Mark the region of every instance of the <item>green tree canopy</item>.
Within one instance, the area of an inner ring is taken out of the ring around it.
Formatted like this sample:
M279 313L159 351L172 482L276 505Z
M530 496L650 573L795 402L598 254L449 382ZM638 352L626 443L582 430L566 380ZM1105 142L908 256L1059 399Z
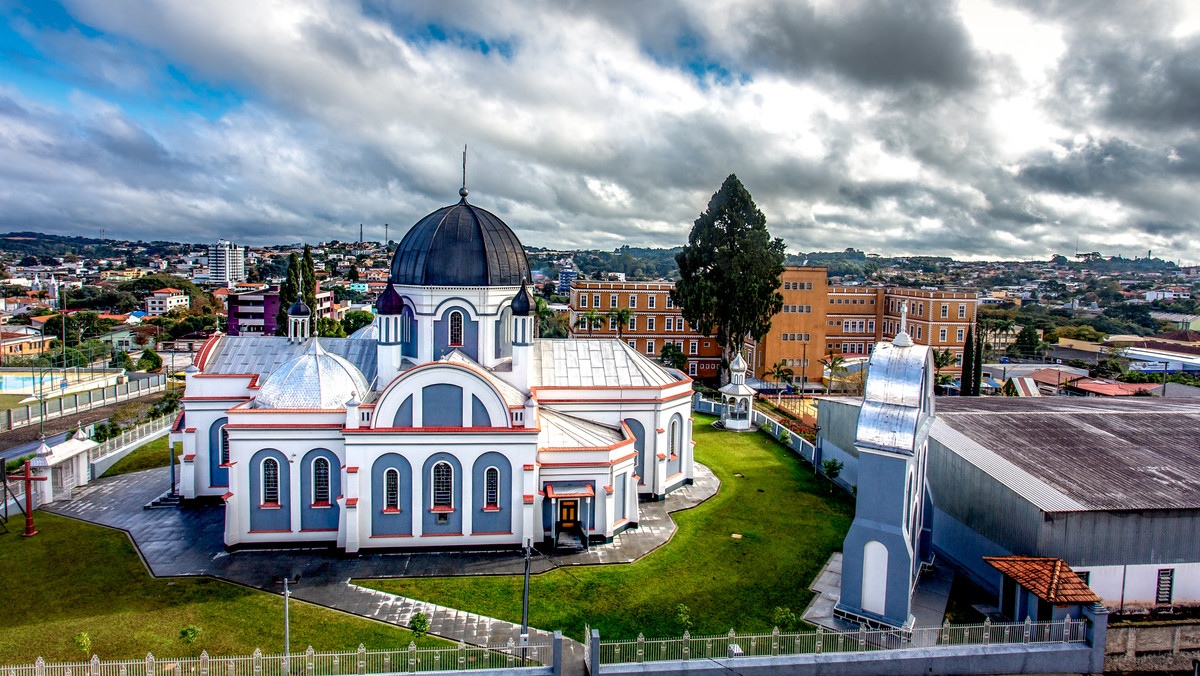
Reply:
M372 312L360 310L354 310L347 313L341 322L345 335L349 335L373 322L375 316Z
M317 307L316 292L317 286L317 282L315 274L315 263L312 254L310 245L305 244L301 264L301 270L302 274L301 283L301 289L305 303L315 312Z
M352 264L349 269L347 276L348 281L353 282L358 282L360 277L358 269L356 264Z
M770 329L772 317L782 309L783 299L778 291L785 262L784 243L780 238L771 239L765 217L736 176L731 174L711 199L706 210L697 218L689 235L688 244L676 257L681 277L670 295L689 324L706 336L715 336L727 354L732 354L750 336L760 341Z
M138 361L136 366L138 370L152 371L161 368L162 364L162 359L153 349L146 349L142 354Z
M299 283L301 272L300 260L293 252L288 258L288 263L285 281L280 285L280 304L277 316L277 335L287 335L288 327L288 319L287 310L300 295L301 291Z
M341 338L347 335L341 323L329 317L324 317L317 320L317 335L321 337L330 337Z
M668 342L664 344L660 354L660 361L664 364L672 368L682 371L686 369L688 360L682 349L673 342Z

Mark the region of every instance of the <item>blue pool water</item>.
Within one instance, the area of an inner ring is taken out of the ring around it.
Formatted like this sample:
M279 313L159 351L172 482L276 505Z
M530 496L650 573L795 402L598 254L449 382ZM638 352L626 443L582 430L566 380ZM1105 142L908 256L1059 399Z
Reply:
M0 374L0 392L14 392L21 391L28 392L38 389L38 377L30 374L13 374ZM47 394L59 388L62 382L62 377L47 373L41 376L41 390Z

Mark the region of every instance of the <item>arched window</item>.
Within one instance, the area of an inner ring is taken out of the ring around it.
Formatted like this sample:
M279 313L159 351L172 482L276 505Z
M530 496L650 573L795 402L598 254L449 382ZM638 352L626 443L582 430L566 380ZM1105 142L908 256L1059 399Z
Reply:
M499 472L497 468L493 467L489 467L485 472L485 507L490 508L499 508Z
M453 481L453 469L447 462L438 462L433 469L433 507L452 507Z
M449 317L449 343L453 346L459 346L463 345L463 316L461 312L457 311L452 311Z
M385 510L399 510L399 471L393 468L385 470L384 477L385 502L384 506Z
M313 467L312 471L313 479L313 490L312 492L314 504L329 504L330 500L330 468L329 461L325 458L318 458L313 461Z
M266 458L262 464L262 500L264 504L268 504L279 505L279 466L277 460L270 458Z
M669 450L669 455L675 455L677 452L677 437L679 425L677 421L672 420L670 427Z
M229 434L226 427L222 426L220 430L220 464L228 464L230 461L229 446Z

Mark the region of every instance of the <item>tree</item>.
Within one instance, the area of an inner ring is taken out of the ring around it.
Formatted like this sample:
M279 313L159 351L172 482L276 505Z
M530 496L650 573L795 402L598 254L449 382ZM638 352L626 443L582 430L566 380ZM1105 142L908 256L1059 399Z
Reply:
M317 335L321 337L334 337L341 338L347 335L341 323L329 317L324 317L317 320Z
M317 286L317 281L315 273L315 265L311 251L310 245L305 244L303 252L303 258L301 264L301 270L302 274L301 281L301 290L304 301L315 314L317 306L316 294Z
M341 324L345 335L349 335L362 328L370 324L374 321L375 316L372 312L360 310L355 310L347 313L341 321Z
M356 264L352 264L349 269L347 276L347 280L351 282L358 282L360 278L359 272Z
M601 320L601 314L595 310L588 310L575 321L574 329L585 328L590 336Z
M793 369L787 367L782 360L773 365L769 375L780 385L777 390L777 405L781 404L781 398L784 387L783 386L785 382L790 383L794 375Z
M133 371L137 369L131 357L127 352L122 350L114 354L110 364L113 368L123 368L128 371Z
M1027 324L1019 332L1013 345L1009 349L1011 355L1025 358L1030 358L1036 355L1040 341L1037 331L1031 324Z
M553 310L543 298L539 297L535 299L536 309L537 333L540 338L569 338L569 328L566 324L565 317Z
M280 285L280 304L277 316L277 335L287 335L288 327L288 318L287 311L300 294L299 278L301 273L299 260L294 252L289 255L285 281Z
M966 335L966 340L964 345L963 358L960 381L960 396L974 396L971 380L974 373L975 346L974 327L968 327ZM975 381L975 385L978 386L978 381Z
M830 393L834 381L843 378L849 369L845 365L845 359L841 356L830 353L827 357L820 360L820 362L829 372L829 377L826 386L826 395Z
M935 378L937 385L942 385L944 382L942 378L941 370L954 364L955 356L948 348L941 351L933 350L933 356L936 376Z
M618 335L618 339L623 339L623 332L628 326L630 320L634 315L633 311L628 308L615 308L608 311L605 316L615 324Z
M664 364L678 370L683 371L687 366L687 358L682 349L676 344L672 342L666 342L663 346L660 356L660 361Z
M830 492L832 492L832 485L840 475L840 473L844 467L844 463L835 459L825 459L822 463L822 471L831 480Z
M715 335L725 354L732 355L750 337L760 341L769 331L772 317L782 309L783 297L778 291L785 262L784 242L777 238L772 240L766 226L766 219L735 175L731 174L711 199L706 209L695 221L686 246L675 258L681 275L670 295L686 321L707 337Z
M162 366L162 359L153 349L146 349L143 352L136 365L137 370L152 371L159 370Z

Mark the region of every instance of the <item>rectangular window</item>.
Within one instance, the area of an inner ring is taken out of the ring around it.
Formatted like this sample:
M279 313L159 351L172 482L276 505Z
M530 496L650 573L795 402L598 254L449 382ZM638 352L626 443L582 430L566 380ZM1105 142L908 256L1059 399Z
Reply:
M610 308L617 308L618 304L618 294L610 294Z
M600 308L601 306L600 297L600 293L595 293L592 298L593 300L593 308Z
M698 354L698 341L693 340L689 342L689 354L694 355Z
M964 342L965 338L964 333L964 328L958 328L956 332L956 342L960 343Z
M674 317L668 316L665 320L665 330L669 332L673 331L674 321Z
M940 307L940 314L941 318L948 318L949 314L949 305L944 303Z
M656 297L653 293L648 295L647 307L650 309L654 309L656 306Z
M636 350L636 340L632 339L631 339L627 341L630 347Z
M867 332L873 334L875 331L875 320L867 320Z
M958 307L958 318L962 319L966 319L966 305L961 303Z
M609 317L608 321L609 325L608 330L611 331L616 331L616 321L614 317Z
M791 290L791 282L789 282L785 281L783 285L784 290Z
M945 343L947 338L947 328L939 328L939 343Z
M695 361L690 361L688 365L688 372L689 376L697 376L697 365Z
M584 293L579 295L579 307L584 308L588 307L588 297L586 293Z
M1173 585L1174 569L1158 569L1158 575L1156 593L1156 604L1161 605L1171 605L1173 596Z
M656 318L652 316L647 318L647 331L651 332L655 331Z
M633 309L637 309L637 298L636 294L630 294L629 299L629 308Z
M631 331L636 331L637 317L635 316L631 316L629 321L628 330Z
M1090 585L1090 571L1075 571L1078 576L1083 582L1086 585Z
M956 353L955 358L955 367L961 367L963 360L963 355L960 351L960 353Z
M668 309L672 309L674 307L673 302L673 300L669 293L666 296L666 306L664 306Z
M916 330L916 339L921 341L922 337L922 327L917 325Z
M655 351L655 340L647 340L646 347L646 354L652 355L656 354Z

